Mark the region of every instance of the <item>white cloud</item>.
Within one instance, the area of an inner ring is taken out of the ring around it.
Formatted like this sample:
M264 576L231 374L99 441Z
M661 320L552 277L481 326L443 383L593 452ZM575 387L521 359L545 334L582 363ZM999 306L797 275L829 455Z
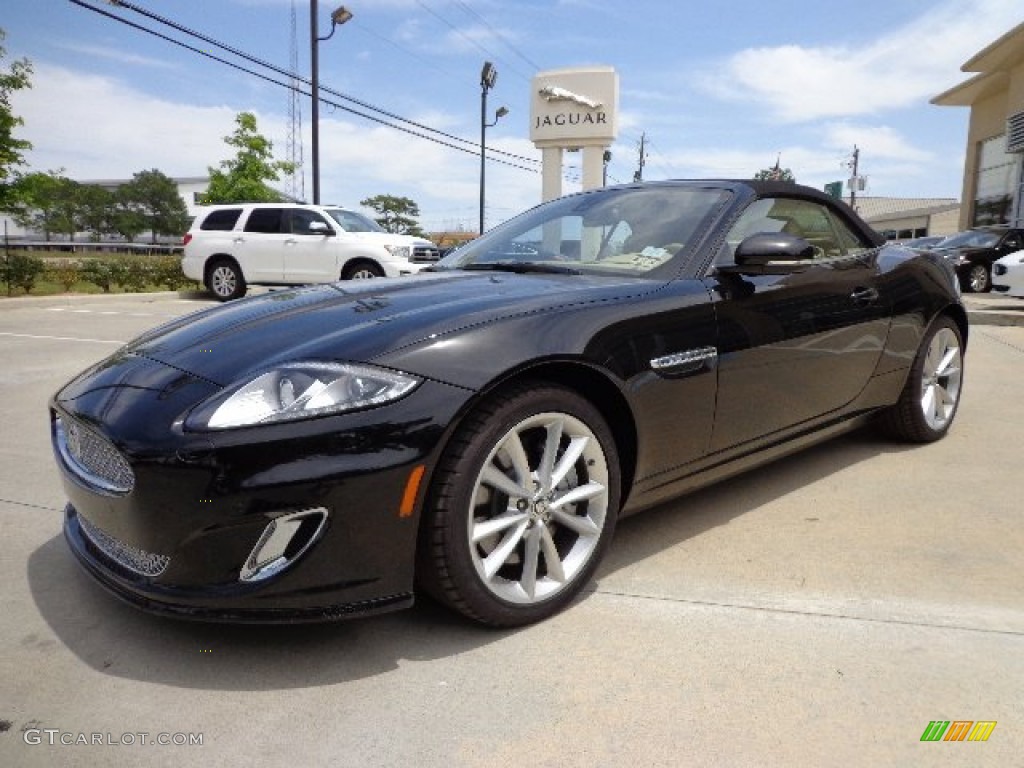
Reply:
M233 132L235 115L250 107L236 104L213 107L202 107L159 99L133 89L116 79L85 74L36 60L32 88L12 94L14 112L24 118L25 124L16 134L34 144L27 157L31 171L64 170L65 175L79 180L126 178L139 171L155 168L171 176L205 175L209 166L215 166L233 153L222 139ZM412 197L419 205L425 221L475 223L477 219L479 158L379 125L327 110L321 113L320 131L322 199L357 207L359 200L374 194L397 194ZM539 175L488 163L488 221L490 225L538 201ZM275 157L286 158L286 115L257 113L259 131L273 141ZM492 147L524 156L537 156L531 144L523 138L489 138ZM306 196L312 195L309 171L311 136L308 122L305 127ZM416 119L425 125L441 123L439 114L423 114Z
M896 159L912 162L927 162L933 159L933 154L918 148L909 142L896 131L888 126L872 126L847 123L837 123L824 126L825 135L822 142L825 146L848 152L856 145L874 158L887 159Z
M67 43L57 46L65 50L91 58L101 58L132 66L142 66L163 69L169 69L175 66L166 60L129 53L117 48L75 43Z
M226 154L222 137L231 132L236 111L227 107L204 108L170 102L135 91L112 79L87 74L35 61L32 88L12 94L13 109L26 123L19 134L34 144L27 158L33 170L49 170L63 167L67 176L78 179L127 178L137 171L156 168L172 176L201 175Z
M1018 0L947 0L900 29L894 29L865 44L848 43L810 47L794 45L747 49L732 56L724 63L725 73L706 79L704 88L724 100L749 101L765 106L771 116L786 122L808 121L823 118L871 114L881 110L917 105L956 83L956 73L964 61L1021 21ZM841 22L835 32L841 34Z

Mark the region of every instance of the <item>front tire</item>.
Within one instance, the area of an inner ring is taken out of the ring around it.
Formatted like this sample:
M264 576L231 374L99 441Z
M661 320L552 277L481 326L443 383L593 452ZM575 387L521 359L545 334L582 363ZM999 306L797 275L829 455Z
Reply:
M362 261L345 267L341 276L342 280L369 279L384 277L385 273L377 264L367 261Z
M913 442L931 442L942 438L948 431L955 417L962 389L964 360L962 334L957 324L947 315L937 320L923 338L904 388L897 403L885 413L883 423L889 433L896 438Z
M421 586L439 600L476 621L493 626L518 626L544 619L558 612L582 590L596 569L612 537L618 512L620 475L617 453L612 433L595 407L571 391L545 382L506 389L469 416L444 453L435 479L422 532L419 569Z

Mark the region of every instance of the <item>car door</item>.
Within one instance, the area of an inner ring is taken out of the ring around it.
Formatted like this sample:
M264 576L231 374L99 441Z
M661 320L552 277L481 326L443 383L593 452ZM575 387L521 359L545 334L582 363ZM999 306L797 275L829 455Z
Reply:
M337 247L335 230L323 215L313 209L294 208L286 211L288 237L284 238L283 259L284 280L288 283L298 284L335 281L340 278L336 255Z
M284 240L291 235L283 227L287 227L287 220L284 216L285 209L278 207L258 207L252 208L241 233L235 239L236 255L249 282L279 283L283 280Z
M877 248L846 223L841 213L818 201L777 197L755 200L732 227L719 257L718 265L733 264L732 253L744 237L761 232L786 232L803 237L814 247L814 258L800 263L783 274L743 274L713 269L706 282L715 300L719 330L718 397L711 446L712 452L728 449L802 424L806 425L847 405L863 390L876 367L888 333L891 313L878 287Z

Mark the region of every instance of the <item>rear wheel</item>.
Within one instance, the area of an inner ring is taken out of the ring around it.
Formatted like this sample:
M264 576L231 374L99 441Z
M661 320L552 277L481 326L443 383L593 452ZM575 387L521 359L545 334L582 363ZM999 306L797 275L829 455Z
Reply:
M954 421L960 398L963 376L963 344L960 329L950 317L939 318L924 337L899 400L885 415L885 425L890 434L898 438L915 442L931 442L944 436Z
M343 280L360 279L368 279L384 277L385 273L377 264L367 261L363 261L347 266L344 270L341 276Z
M207 274L206 285L218 300L226 301L242 297L246 292L246 284L240 269L233 261L221 260L212 264Z
M440 600L473 619L493 626L518 626L546 618L563 608L588 583L613 535L619 504L619 466L613 436L598 411L587 401L561 387L541 383L507 389L471 415L453 439L439 467L422 532L419 583Z

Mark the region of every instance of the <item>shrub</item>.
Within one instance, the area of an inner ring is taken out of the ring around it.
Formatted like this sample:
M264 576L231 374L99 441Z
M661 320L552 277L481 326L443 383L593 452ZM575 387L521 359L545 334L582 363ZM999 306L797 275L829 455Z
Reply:
M124 273L119 282L128 292L144 292L148 286L154 282L155 276L149 259L142 257L134 257L123 261Z
M26 294L30 292L38 279L43 273L45 269L44 261L30 254L20 253L10 253L0 269L4 282L11 286L17 286L22 288Z
M109 293L113 285L123 284L127 270L121 260L100 258L102 259L91 259L83 262L80 269L80 273L83 279L96 285L102 289L104 293Z
M152 261L153 284L164 286L170 291L196 287L196 282L186 277L182 271L181 264L181 256L172 255L156 256Z
M69 292L75 284L81 281L82 277L79 262L72 260L60 260L56 261L48 262L46 266L45 276L48 281L60 284L65 292Z

